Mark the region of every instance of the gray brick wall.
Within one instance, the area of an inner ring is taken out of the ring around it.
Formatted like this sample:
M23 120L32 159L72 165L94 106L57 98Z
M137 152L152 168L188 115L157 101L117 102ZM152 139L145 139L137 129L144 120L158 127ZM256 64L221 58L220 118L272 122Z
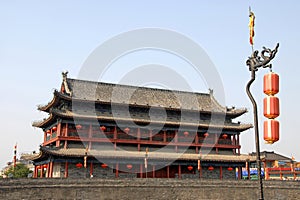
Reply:
M247 180L225 180L221 181L219 180L179 179L96 179L83 178L79 179L0 179L0 199L83 199L87 200L92 199L141 199L180 199L184 200L189 199L227 199L246 200L259 199L258 182ZM288 200L299 199L300 193L300 182L296 181L264 181L265 199L279 199Z
M87 175L89 174L89 168L87 168L87 169L83 167L81 168L77 168L75 163L70 163L68 166L68 177L71 178L83 178Z
M114 172L113 174L113 169L109 168L110 167L104 168L102 168L99 163L98 165L96 164L94 164L93 169L93 174L94 178L114 178L115 176Z

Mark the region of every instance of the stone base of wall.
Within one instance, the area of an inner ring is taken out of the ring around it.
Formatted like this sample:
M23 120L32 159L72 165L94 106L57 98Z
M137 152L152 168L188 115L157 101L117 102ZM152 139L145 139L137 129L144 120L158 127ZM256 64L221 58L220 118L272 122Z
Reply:
M86 199L84 200L93 199L158 199L222 199L259 199L258 181L232 180L233 181L225 180L205 180L183 179L181 180L175 179L99 179L95 178L89 179L4 179L0 180L0 199ZM265 199L299 199L300 195L300 182L294 181L264 181Z

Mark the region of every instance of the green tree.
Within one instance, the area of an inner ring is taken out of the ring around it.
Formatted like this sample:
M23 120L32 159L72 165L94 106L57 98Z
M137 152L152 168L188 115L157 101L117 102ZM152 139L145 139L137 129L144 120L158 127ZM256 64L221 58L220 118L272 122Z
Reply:
M7 175L12 174L14 178L24 178L28 176L28 174L32 172L26 165L19 163L21 164L17 164L15 168L13 166L8 169L5 173L5 175Z

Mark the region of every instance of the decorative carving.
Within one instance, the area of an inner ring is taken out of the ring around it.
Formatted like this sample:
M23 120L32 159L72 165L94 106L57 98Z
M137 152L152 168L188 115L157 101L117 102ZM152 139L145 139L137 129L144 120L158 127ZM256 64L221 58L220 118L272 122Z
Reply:
M62 72L63 84L65 89L65 93L71 96L72 96L72 91L69 89L67 81L67 77L68 71L64 71L66 72Z
M62 72L63 81L66 81L67 77L68 71L64 71L66 72Z
M271 68L272 66L272 65L268 63L274 58L278 50L279 44L278 42L274 50L272 50L268 48L264 47L263 46L263 50L261 52L260 57L258 54L260 53L256 50L252 53L251 58L250 56L246 62L246 65L249 66L249 71L257 71L259 67L267 68L267 67Z

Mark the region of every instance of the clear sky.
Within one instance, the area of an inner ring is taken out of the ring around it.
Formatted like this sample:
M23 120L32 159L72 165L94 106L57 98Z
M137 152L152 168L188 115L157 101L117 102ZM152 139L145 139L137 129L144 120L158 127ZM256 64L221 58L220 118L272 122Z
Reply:
M272 145L265 145L262 138L262 123L264 118L261 112L263 95L262 89L262 77L268 71L260 70L257 74L257 79L251 88L260 108L259 114L261 150L275 151L286 156L294 155L296 159L300 160L298 124L299 120L300 107L298 103L300 81L299 77L300 71L298 66L300 35L299 17L300 7L299 1L198 1L155 1L13 1L0 1L0 63L1 71L0 78L1 88L0 120L1 126L0 167L4 166L6 162L11 161L13 156L13 146L18 142L18 156L22 153L27 153L37 150L43 139L42 130L31 127L32 121L47 117L36 109L37 104L45 104L51 100L54 88L59 88L61 81L61 71L69 70L69 77L76 78L84 62L92 51L108 39L123 32L146 27L156 27L176 31L192 39L204 49L214 63L222 79L225 93L227 106L245 107L250 110L246 115L238 119L243 122L252 123L252 106L245 92L245 86L250 78L250 74L245 64L246 59L252 52L249 44L248 17L248 8L250 4L256 16L255 37L255 49L261 50L263 46L274 48L278 41L280 45L279 51L273 62L273 68L280 76L280 102L281 114L279 120L281 124L280 141ZM185 67L180 60L164 53L149 51L141 54L137 53L121 59L113 66L124 73L133 66L144 62L148 63L150 58L156 58L155 62L162 62L170 65L174 64L174 68L180 71ZM255 151L254 133L252 129L241 134L242 153L247 153ZM208 92L205 84L194 82L192 87L199 92ZM106 81L119 82L112 72L110 76L106 76ZM147 55L147 59L142 57Z

